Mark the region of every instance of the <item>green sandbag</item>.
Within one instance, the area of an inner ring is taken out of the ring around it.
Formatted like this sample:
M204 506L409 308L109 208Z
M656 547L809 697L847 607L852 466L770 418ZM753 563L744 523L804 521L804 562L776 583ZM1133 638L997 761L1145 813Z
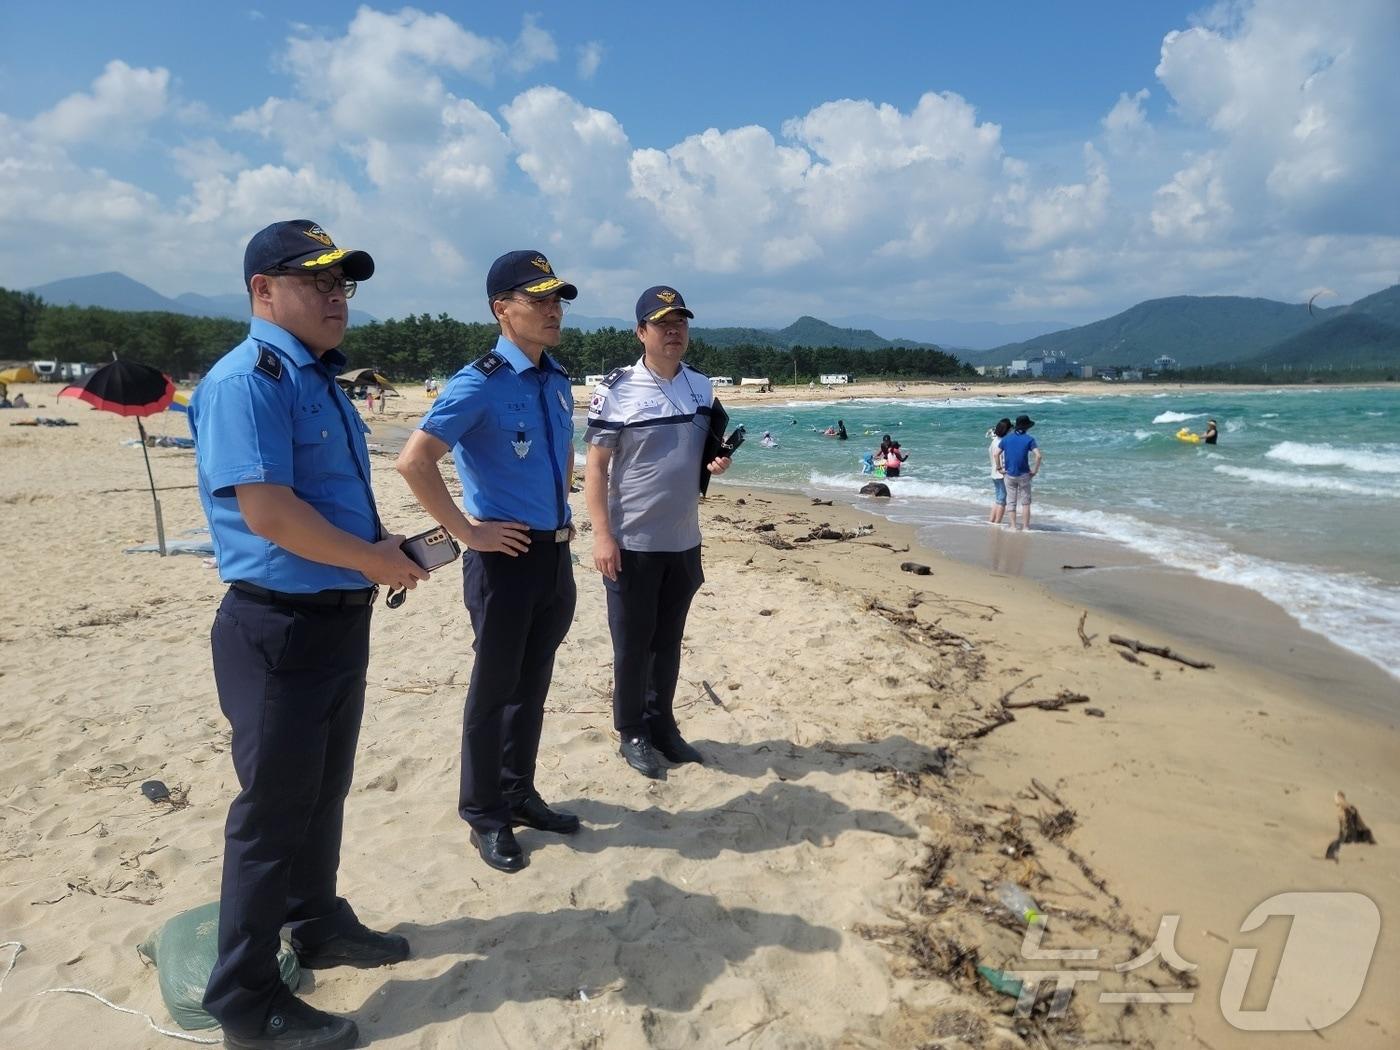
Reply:
M173 1020L184 1030L197 1030L217 1027L218 1023L201 1005L217 955L219 902L213 902L182 913L170 919L151 937L136 948L141 955L157 966L161 994ZM281 979L294 992L300 980L300 966L293 950L283 942L277 955Z

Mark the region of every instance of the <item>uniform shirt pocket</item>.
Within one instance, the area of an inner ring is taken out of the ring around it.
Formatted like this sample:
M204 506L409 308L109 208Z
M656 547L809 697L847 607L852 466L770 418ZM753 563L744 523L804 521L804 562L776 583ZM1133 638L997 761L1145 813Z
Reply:
M293 428L294 477L299 481L330 476L351 474L354 468L345 439L343 428L332 419L321 415L314 415L295 420Z

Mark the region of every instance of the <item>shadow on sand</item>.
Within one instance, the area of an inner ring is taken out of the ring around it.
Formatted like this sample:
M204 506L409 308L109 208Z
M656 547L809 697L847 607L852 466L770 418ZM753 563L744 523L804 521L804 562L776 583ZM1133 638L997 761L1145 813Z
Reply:
M465 955L480 957L452 963L435 977L415 980L391 979L374 992L353 1015L370 1040L386 1039L473 1014L488 1014L502 1004L580 999L580 989L591 999L605 992L618 994L623 1002L676 1012L695 1008L707 984L766 945L802 953L832 952L842 943L839 931L811 924L796 916L721 905L714 896L687 892L655 876L629 884L626 901L616 909L570 908L547 913L517 913L484 920L460 918L433 925L402 925L395 929L409 938L415 959Z

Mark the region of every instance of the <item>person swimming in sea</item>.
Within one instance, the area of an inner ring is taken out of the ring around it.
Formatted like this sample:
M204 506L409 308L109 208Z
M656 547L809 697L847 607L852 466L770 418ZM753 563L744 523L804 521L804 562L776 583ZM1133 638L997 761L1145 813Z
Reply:
M1204 443L1212 445L1217 444L1218 432L1216 420L1212 419L1208 419L1207 427L1202 436Z

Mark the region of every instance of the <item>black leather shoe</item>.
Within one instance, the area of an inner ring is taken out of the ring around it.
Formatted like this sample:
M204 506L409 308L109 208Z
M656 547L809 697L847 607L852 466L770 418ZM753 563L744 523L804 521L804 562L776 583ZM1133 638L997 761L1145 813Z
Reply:
M506 827L493 831L479 832L473 829L470 834L470 840L488 865L503 872L512 873L522 870L526 865L525 859L510 827Z
M630 766L647 777L654 779L661 779L663 771L655 751L649 739L640 736L622 737L619 751Z
M236 1050L348 1050L358 1044L358 1028L352 1020L323 1012L288 994L280 997L260 1032L253 1035L241 1036L224 1030L224 1046Z
M362 925L309 948L304 948L294 942L293 946L301 966L308 969L323 969L340 966L372 968L399 962L409 958L409 942L400 935L376 932Z
M551 809L539 795L533 795L516 807L512 808L510 815L513 824L547 832L570 834L577 832L580 826L580 820L576 815Z
M671 732L652 737L653 748L669 761L677 764L692 763L703 764L703 755L684 739L678 730L672 730Z

